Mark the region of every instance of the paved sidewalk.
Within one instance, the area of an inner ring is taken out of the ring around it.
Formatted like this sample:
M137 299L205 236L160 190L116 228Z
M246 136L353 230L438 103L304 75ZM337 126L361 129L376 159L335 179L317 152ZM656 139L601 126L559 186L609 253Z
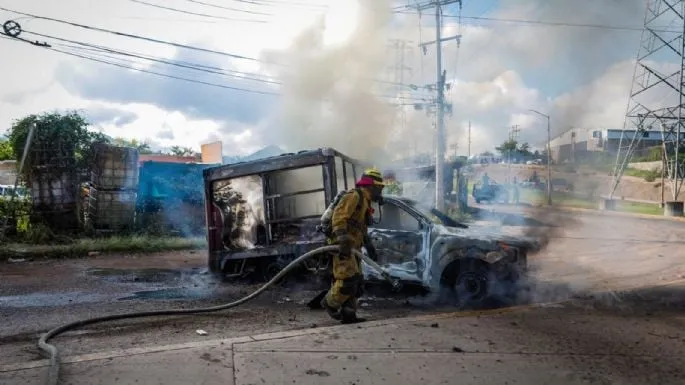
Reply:
M629 316L558 304L535 307L522 307L497 311L446 314L402 319L373 321L362 324L327 327L222 340L201 340L188 344L132 349L64 358L62 384L85 385L163 384L168 385L211 384L297 384L304 385L347 384L572 384L685 384L685 316L678 314ZM47 371L46 360L32 363L0 366L0 384L42 384Z

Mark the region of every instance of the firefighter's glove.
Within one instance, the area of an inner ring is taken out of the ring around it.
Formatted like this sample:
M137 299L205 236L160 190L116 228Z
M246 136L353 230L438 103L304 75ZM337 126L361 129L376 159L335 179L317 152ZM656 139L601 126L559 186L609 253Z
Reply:
M368 255L372 260L377 262L378 261L377 256L377 252L375 248L368 235L369 234L365 235L363 243Z
M353 245L353 239L348 235L343 235L338 237L338 242L340 253L340 258L345 259L351 256Z

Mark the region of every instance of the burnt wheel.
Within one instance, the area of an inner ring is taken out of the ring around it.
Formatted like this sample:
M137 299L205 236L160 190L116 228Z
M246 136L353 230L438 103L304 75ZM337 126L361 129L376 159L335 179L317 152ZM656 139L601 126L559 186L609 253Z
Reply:
M461 308L482 308L488 306L494 277L487 263L474 259L467 259L452 263L445 271L442 278L443 294L443 299Z
M282 270L286 267L285 263L278 261L271 261L264 264L261 268L262 278L264 282L268 282L276 276ZM280 280L275 283L280 285L287 281L287 276L280 278Z
M470 263L461 264L459 271L453 283L453 289L456 295L459 305L464 306L480 306L489 295L490 277L489 269L480 262L473 261L469 261Z

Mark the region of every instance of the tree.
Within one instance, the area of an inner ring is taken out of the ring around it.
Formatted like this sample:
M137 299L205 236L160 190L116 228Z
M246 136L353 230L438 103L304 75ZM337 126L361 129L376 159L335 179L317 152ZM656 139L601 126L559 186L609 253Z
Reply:
M526 142L525 142L520 145L519 144L518 151L521 153L525 155L531 155L530 149L530 145Z
M510 155L514 152L516 152L518 148L518 144L516 140L510 139L503 143L499 146L495 148L503 157Z
M35 125L34 135L31 144L32 151L27 154L25 167L23 172L26 179L31 180L34 172L44 172L36 166L48 166L45 172L57 174L67 172L74 172L81 175L90 170L94 157L92 145L96 143L109 143L108 138L102 134L88 130L89 124L78 112L68 112L64 114L53 112L40 115L33 114L15 122L10 129L8 136L14 159L21 159L31 125Z
M12 146L8 138L0 138L0 161L7 160L13 160L14 158L14 151Z
M113 140L113 143L120 146L136 148L140 154L150 154L154 152L151 149L149 144L145 142L141 142L134 138L130 140L122 137L118 137Z
M503 157L514 156L518 156L524 158L529 158L532 154L530 151L530 145L526 142L519 144L515 139L509 139L496 148L497 151L500 152Z
M173 146L170 148L170 152L172 155L179 156L192 156L196 153L192 150L193 149L188 147Z

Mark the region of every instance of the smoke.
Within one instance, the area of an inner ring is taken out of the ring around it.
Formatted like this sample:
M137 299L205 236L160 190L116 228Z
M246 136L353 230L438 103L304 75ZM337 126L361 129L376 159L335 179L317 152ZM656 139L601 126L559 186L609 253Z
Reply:
M350 156L370 161L379 161L387 158L384 149L392 130L392 121L395 111L378 93L374 80L387 64L384 54L388 36L388 29L392 16L389 0L360 1L357 27L347 41L338 45L324 45L325 25L323 21L303 32L280 58L289 65L280 75L282 82L282 104L273 125L279 143L292 150L322 147L332 147Z

